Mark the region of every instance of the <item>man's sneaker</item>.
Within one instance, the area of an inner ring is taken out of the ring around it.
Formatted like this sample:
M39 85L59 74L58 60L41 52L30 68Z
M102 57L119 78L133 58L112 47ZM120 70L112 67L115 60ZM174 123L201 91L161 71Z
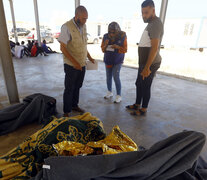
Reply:
M121 96L119 95L117 95L115 100L114 103L120 103L122 100Z
M109 91L108 91L106 95L106 96L103 97L106 99L110 99L108 98L113 97L113 93Z

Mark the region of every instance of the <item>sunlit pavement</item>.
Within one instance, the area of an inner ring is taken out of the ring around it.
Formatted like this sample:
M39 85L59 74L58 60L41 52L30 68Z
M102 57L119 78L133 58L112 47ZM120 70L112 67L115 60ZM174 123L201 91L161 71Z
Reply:
M186 77L202 81L203 83L207 83L207 49L204 49L204 52L200 52L197 50L191 50L184 48L164 48L166 49L161 49L162 62L161 66L159 70L160 72L169 73L170 75L174 75L182 77ZM138 46L134 44L129 44L128 47L128 51L125 56L125 60L124 65L130 66L133 67L138 67ZM88 44L88 50L94 59L103 60L103 54L100 47L101 46L101 42L97 43L99 44ZM61 52L60 49L60 45L59 43L55 38L53 43L46 44L49 46L54 50L57 52ZM27 39L23 38L19 38L19 42L24 41L25 41L25 45L27 43Z

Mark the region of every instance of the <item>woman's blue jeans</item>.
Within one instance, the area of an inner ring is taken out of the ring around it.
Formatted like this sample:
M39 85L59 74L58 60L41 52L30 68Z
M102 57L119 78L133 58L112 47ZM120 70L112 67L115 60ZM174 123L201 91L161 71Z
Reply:
M121 68L122 64L120 63L121 64L116 64L114 65L110 68L109 68L106 66L105 65L106 69L106 79L108 91L112 92L112 75L115 83L117 95L120 95L121 97L121 88L120 73Z

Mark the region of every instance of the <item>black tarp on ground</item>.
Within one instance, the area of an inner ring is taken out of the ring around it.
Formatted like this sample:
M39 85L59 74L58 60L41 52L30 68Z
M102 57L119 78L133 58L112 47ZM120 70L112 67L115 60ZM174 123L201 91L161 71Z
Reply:
M206 136L202 133L191 131L186 131L174 135L153 145L150 149L141 151L131 152L112 155L83 156L71 157L50 157L45 160L45 164L49 166L50 169L45 168L34 178L31 180L41 180L45 179L50 180L111 180L119 179L128 180L194 180L207 180L207 164L203 159L199 157L201 151L205 143Z
M34 94L26 97L24 98L22 103L19 103L11 106L4 109L0 110L0 135L3 135L13 131L19 127L33 122L43 123L45 120L56 113L56 101L57 100L52 97L41 94L37 93L39 94Z

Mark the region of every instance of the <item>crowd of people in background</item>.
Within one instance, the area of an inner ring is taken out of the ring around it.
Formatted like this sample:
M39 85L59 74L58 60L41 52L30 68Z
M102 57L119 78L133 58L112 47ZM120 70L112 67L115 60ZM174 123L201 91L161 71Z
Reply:
M39 43L37 41L33 40L28 40L28 44L27 42L26 46L24 41L21 42L21 46L19 42L16 42L10 41L10 45L12 56L20 59L24 57L24 56L29 57L38 57L36 56L40 55L48 56L48 54L55 53L57 52L55 51L53 51L50 47L46 45L46 41L44 39L43 42L42 41L41 46L39 46Z

